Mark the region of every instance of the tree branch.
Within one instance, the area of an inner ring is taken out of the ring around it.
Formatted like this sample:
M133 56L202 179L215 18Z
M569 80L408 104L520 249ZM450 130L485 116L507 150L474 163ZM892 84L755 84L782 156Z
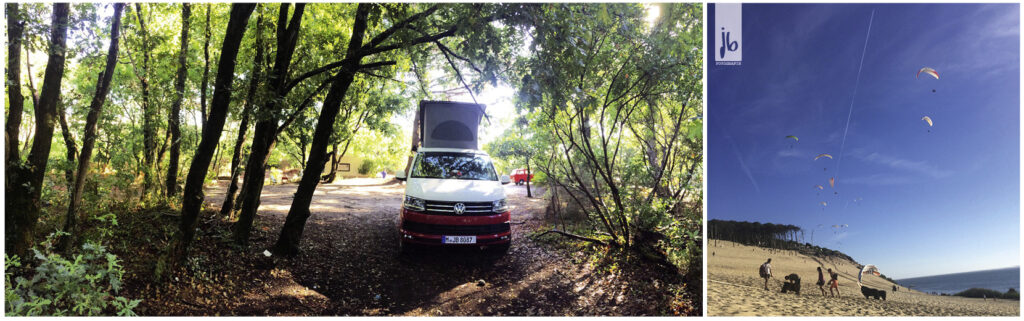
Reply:
M440 47L444 47L437 41L433 42L438 45L444 56L454 71L459 80L470 95L473 100L475 104L478 104L474 94L466 82L459 69L455 64L447 52ZM487 113L484 113L485 118ZM488 120L489 123L489 117Z
M458 27L453 27L445 31L435 35L421 37L412 40L407 43L401 43L380 47L371 47L363 49L358 55L364 57L379 53L428 42L432 42L440 39L454 35Z
M588 237L578 235L562 231L556 229L552 229L539 234L533 238L538 238L542 236L546 235L550 233L553 233L565 236L573 239L595 243L605 246L608 246L608 243L600 240Z
M334 79L339 78L336 76L325 80L314 90L300 103L298 108L288 117L282 125L278 127L277 132L275 135L279 135L308 107L312 101L312 99L325 89Z
M476 67L470 59L463 57L457 54L452 50L448 47L444 45L439 41L434 41L434 42L442 52L446 52L447 54L452 56L460 60L464 61L474 70L480 74L484 73L477 67Z
M409 25L413 22L428 16L437 10L438 6L436 4L431 7L404 20L392 26L372 39L370 41L365 48L373 48L378 46L385 40L400 29Z
M356 72L361 73L378 78L397 82L402 82L399 80L388 77L384 75L377 74L367 70L359 70Z
M369 69L381 67L385 66L394 65L396 64L396 61L378 61L380 62L376 62L365 64L361 64L357 67L360 69Z
M315 76L327 71L340 67L345 64L351 61L353 59L345 59L340 61L334 62L309 71L305 73L296 77L288 83L285 87L284 92L287 93L288 92L301 82L307 79Z

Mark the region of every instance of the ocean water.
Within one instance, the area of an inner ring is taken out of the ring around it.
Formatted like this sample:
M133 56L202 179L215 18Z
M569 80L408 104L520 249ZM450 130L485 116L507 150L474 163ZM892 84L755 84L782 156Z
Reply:
M972 288L982 288L995 290L1001 292L1006 292L1010 287L1020 292L1020 267L1012 267L1000 269L969 272L912 278L902 279L896 280L901 286L924 292L930 293L934 292L941 293L954 294Z

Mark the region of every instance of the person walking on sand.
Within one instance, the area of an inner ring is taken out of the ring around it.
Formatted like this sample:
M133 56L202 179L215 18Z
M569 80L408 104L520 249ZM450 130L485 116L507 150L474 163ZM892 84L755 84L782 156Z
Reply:
M817 267L818 275L818 280L816 284L817 284L823 296L823 297L827 295L824 289L825 282L822 269L819 265L819 267Z
M770 266L771 258L768 258L766 262L761 265L759 270L760 276L760 277L765 279L764 288L765 290L769 290L768 289L767 285L769 280L772 276L771 265Z
M833 272L831 268L829 268L828 271L830 275L830 289L829 291L832 297L841 297L841 294L839 293L838 284L838 274L837 272ZM833 290L834 288L835 292L833 294Z

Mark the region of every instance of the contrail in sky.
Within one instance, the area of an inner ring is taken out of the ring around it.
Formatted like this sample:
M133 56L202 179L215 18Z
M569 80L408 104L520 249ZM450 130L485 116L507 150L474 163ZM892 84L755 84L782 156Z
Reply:
M738 160L744 172L748 178L751 182L757 193L761 192L760 191L759 186L757 182L753 176L750 170L744 161L741 153L737 147L735 141L728 135L725 137L730 141L732 149Z
M838 180L840 168L841 168L841 162L843 158L843 152L851 118L852 118L852 112L856 95L859 85L859 81L868 43L870 36L870 32L873 21L873 17L875 12L873 9L869 20L869 24L864 45L862 50L862 54L853 92L853 96L852 96L847 120L842 141L838 160L837 161L836 176L835 174L836 180Z

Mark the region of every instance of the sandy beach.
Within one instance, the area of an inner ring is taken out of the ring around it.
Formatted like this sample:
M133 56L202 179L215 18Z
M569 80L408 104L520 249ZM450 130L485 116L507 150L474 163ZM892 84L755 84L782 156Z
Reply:
M789 251L771 250L724 241L708 240L707 279L707 315L714 316L1020 316L1020 302L1009 300L989 300L933 295L901 288L896 292L892 292L892 283L878 277L864 276L866 286L887 291L887 301L867 299L861 294L857 282L858 268L854 263L846 260L825 260ZM818 265L839 272L840 298L823 297L816 284ZM801 279L801 295L780 292L784 277L791 273L797 273ZM771 258L774 277L769 283L769 291L763 289L763 279L758 278L757 269L767 258ZM879 267L884 275L886 267Z

